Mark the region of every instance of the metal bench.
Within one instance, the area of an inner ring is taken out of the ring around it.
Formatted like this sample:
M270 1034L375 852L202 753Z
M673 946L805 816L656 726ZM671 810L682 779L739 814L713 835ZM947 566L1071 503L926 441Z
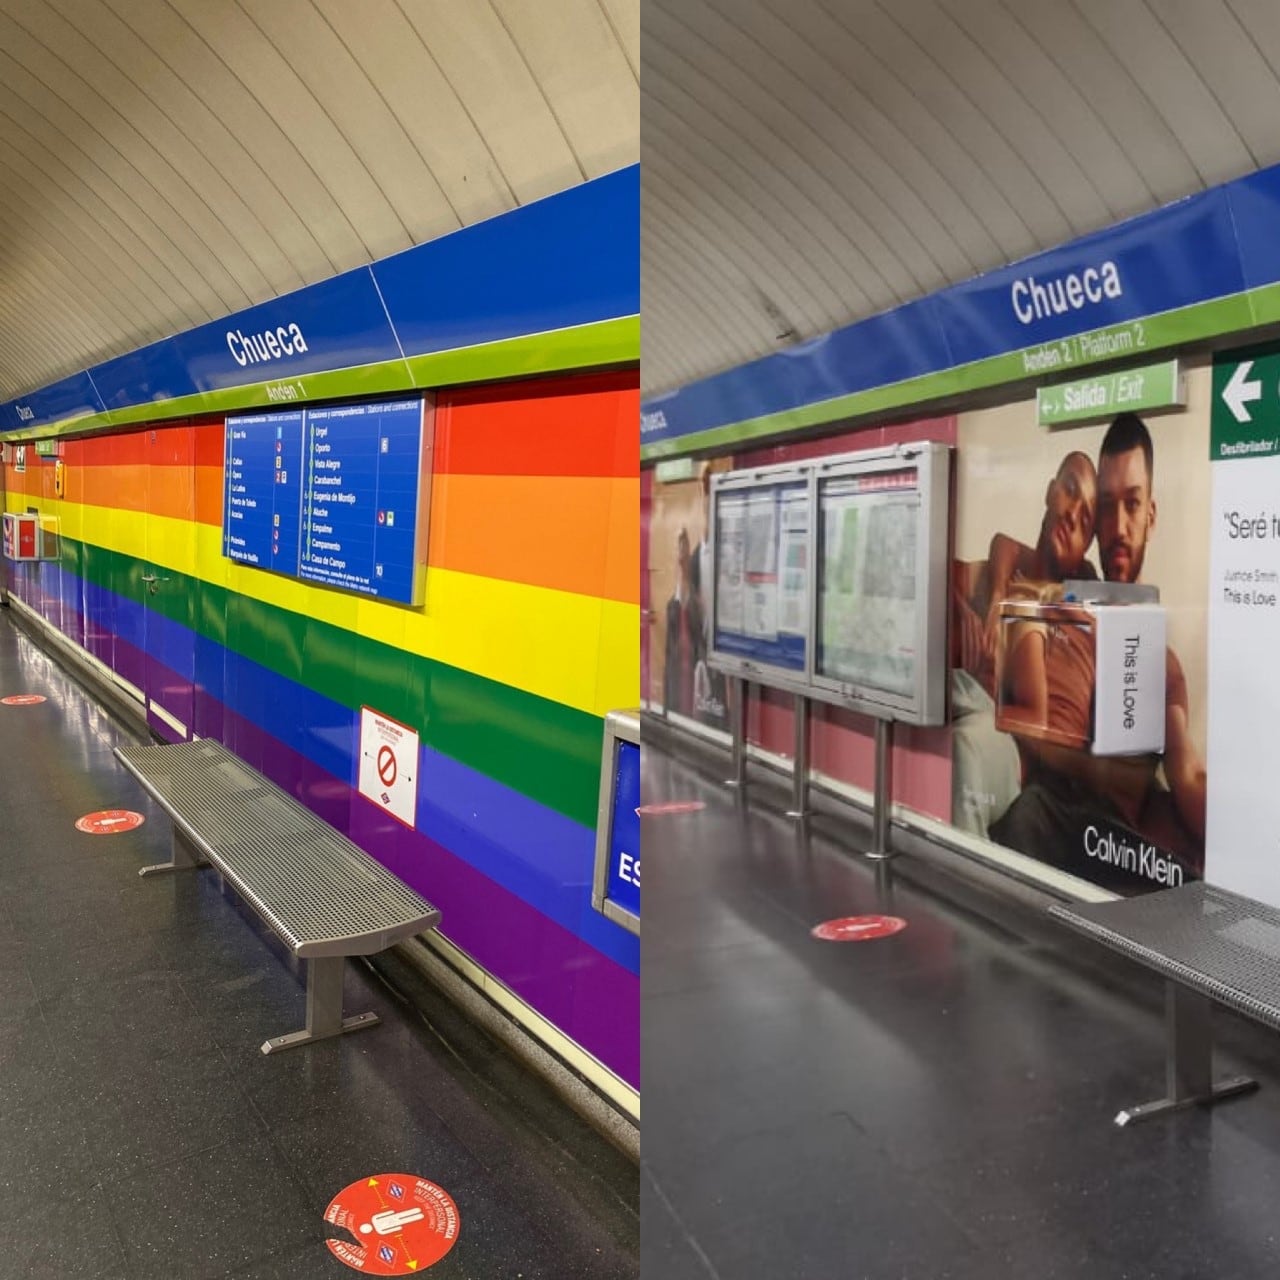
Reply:
M1257 1082L1244 1076L1212 1080L1212 1006L1216 1002L1280 1031L1280 911L1228 891L1198 882L1133 898L1096 904L1050 907L1050 914L1070 928L1154 970L1166 978L1166 1097L1121 1111L1114 1120L1120 1126L1198 1104L1206 1104L1257 1088Z
M379 1019L373 1012L343 1017L343 974L345 957L372 954L438 925L440 912L372 858L217 742L205 739L187 743L116 748L115 755L173 820L172 861L140 869L141 876L212 865L298 957L307 961L306 1021L304 1030L266 1040L261 1051L268 1054L327 1037L376 1025Z

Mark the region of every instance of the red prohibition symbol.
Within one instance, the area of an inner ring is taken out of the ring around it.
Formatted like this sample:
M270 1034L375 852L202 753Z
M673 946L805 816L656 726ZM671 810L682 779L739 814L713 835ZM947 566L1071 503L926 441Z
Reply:
M835 919L819 924L811 930L811 936L820 940L839 942L862 942L880 939L894 935L907 927L907 923L903 918L880 915L867 915Z
M76 821L75 828L81 832L93 835L106 835L117 834L131 830L141 825L145 821L144 816L136 812L120 810L103 810L84 815Z
M377 771L384 786L390 787L396 780L398 773L398 768L394 752L390 746L383 745L379 750L377 761Z
M45 702L46 698L41 695L24 694L7 696L0 700L3 705L14 706L27 706L40 704Z

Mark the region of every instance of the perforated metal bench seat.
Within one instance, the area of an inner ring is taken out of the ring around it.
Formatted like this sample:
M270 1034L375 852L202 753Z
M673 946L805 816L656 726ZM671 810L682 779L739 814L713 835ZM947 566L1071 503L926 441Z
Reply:
M297 957L308 960L306 1029L266 1041L264 1054L330 1035L377 1024L375 1014L342 1017L343 958L374 953L438 925L440 912L371 857L216 741L201 740L188 743L116 748L115 755L174 821L172 862L140 869L142 875L193 868L206 863L216 868Z
M1115 1119L1121 1125L1161 1113L1255 1089L1257 1083L1241 1076L1213 1083L1211 1013L1214 1001L1280 1031L1280 911L1227 890L1197 882L1136 897L1101 903L1052 906L1049 914L1077 932L1148 967L1166 979L1167 1097L1120 1113Z

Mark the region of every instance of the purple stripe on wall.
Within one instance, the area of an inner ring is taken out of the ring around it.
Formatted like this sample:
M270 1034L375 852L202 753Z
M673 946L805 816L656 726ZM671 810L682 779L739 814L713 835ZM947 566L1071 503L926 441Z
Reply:
M223 741L285 790L317 809L326 819L442 910L441 933L504 983L554 1025L634 1087L639 1088L639 979L427 837L395 821L349 786L203 692L197 691L197 721L207 725L221 718L224 728Z

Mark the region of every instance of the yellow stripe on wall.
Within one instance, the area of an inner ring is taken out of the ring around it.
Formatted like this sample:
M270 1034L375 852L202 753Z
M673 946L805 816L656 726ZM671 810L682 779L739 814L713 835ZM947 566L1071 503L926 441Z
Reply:
M136 512L64 502L46 503L21 496L23 505L46 506L61 517L63 534L137 560L146 560L271 605L333 625L412 654L421 655L597 716L638 703L639 611L638 605L435 568L427 570L425 609L413 609L307 583L233 562L223 556L220 528L156 515L140 521Z

